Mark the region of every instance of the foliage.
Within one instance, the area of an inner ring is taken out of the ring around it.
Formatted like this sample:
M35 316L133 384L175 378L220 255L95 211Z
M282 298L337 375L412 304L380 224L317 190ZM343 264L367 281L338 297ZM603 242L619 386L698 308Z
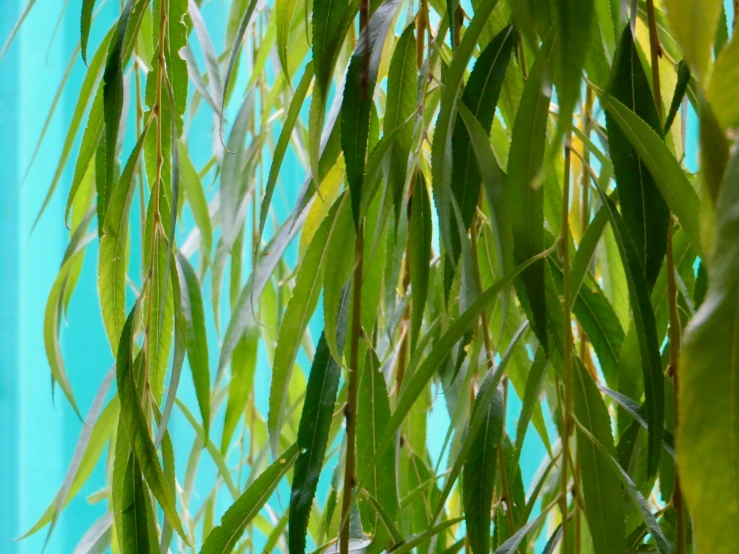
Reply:
M95 0L82 0L80 53L88 68L44 208L71 166L66 215L71 239L46 305L44 337L52 380L80 413L61 352L60 329L89 244L99 240L98 287L102 320L115 361L87 415L67 476L52 504L26 535L54 526L108 447L106 514L84 535L76 552L213 552L347 550L350 540L368 539L370 552L535 552L618 554L647 551L718 554L739 552L738 345L737 154L730 154L731 126L737 125L737 59L721 1L643 0L472 0L232 0L225 23L207 21L203 0L127 0L102 41L96 41ZM172 443L166 429L175 409L191 424L196 436L185 471L173 464L186 445ZM521 466L525 435L547 448L534 482L524 482ZM693 111L700 119L700 170L691 173L685 122ZM201 458L212 458L217 473L201 503L194 493ZM212 149L204 156L192 122L209 119ZM195 384L196 413L176 396L182 378ZM258 367L271 367L269 392L257 388ZM449 430L428 425L430 411L444 411ZM35 2L31 1L1 52L2 57ZM289 163L305 170L302 186L285 169ZM211 41L217 26L225 29L225 44ZM129 263L135 251L143 257L141 268ZM227 511L216 502L224 494L231 497ZM444 436L441 453L428 445ZM311 331L323 328L315 350Z

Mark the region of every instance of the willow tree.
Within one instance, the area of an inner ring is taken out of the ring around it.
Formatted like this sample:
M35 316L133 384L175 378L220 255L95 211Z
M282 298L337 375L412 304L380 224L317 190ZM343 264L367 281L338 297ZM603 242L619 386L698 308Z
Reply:
M84 537L77 552L152 552L353 551L511 553L533 551L608 554L640 552L721 554L739 552L739 378L739 157L730 152L731 129L739 125L739 57L721 0L633 0L447 0L235 0L229 5L224 44L214 45L198 0L127 0L101 42L90 44L96 0L82 1L80 53L88 68L47 200L64 188L70 241L47 303L43 332L53 381L80 415L60 349L60 325L77 283L87 246L97 241L100 312L115 361L90 408L69 471L56 497L29 534L55 525L108 446L106 513ZM541 441L546 452L534 482L524 484L520 467L526 435ZM173 444L166 429L174 409L181 411L197 435L193 445ZM181 379L193 379L198 405L188 406L176 397ZM210 457L218 471L208 483L196 482L198 463ZM190 127L201 111L213 122L204 138ZM447 415L448 429L426 425L435 405ZM255 370L269 367L270 391L255 388ZM302 185L283 171L287 159L304 169ZM191 160L208 141L212 147L202 168ZM174 467L175 452L189 450L188 467ZM697 114L701 132L687 133L689 113ZM233 497L226 513L216 511L217 497ZM685 151L699 143L699 170ZM444 443L440 453L428 450L431 436ZM324 330L314 348L309 324ZM210 492L195 503L194 487ZM135 251L143 264L128 264Z

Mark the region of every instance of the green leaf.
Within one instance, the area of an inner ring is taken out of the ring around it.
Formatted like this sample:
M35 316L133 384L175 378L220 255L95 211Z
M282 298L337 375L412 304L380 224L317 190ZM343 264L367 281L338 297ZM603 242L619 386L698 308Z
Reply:
M206 69L213 98L220 102L224 95L219 66L219 61L209 35L208 30L197 3L193 0L188 0L187 4L188 8L188 15L196 34L205 58ZM222 107L216 105L216 113L222 112Z
M113 191L116 151L123 106L123 72L125 60L123 53L124 41L132 9L133 0L127 0L119 18L111 43L103 76L103 97L105 132L105 162L106 172L104 181L105 185L103 195L98 190L98 212L100 221L104 222L108 204Z
M707 97L718 121L723 128L734 127L739 123L739 110L733 101L737 90L737 83L736 78L739 74L739 65L736 60L739 49L739 40L732 39L728 46L723 49L717 56L716 61L708 87ZM709 4L721 4L714 0L710 0Z
M678 65L677 72L677 80L675 89L667 117L665 122L663 135L667 136L681 106L686 93L691 76L689 68L685 60L681 60Z
M87 415L83 429L80 433L65 479L58 493L39 519L20 539L27 538L58 518L58 514L77 495L92 473L115 427L118 417L120 405L117 396L114 396L105 408L100 413L98 404L94 403ZM108 391L105 387L105 379L98 392L96 399L100 397L100 391L104 390L106 396Z
M473 405L468 438L475 446L469 453L464 465L462 493L468 540L473 554L481 554L490 552L490 539L491 511L497 463L497 452L502 436L505 413L505 408L502 390L496 384L493 388L494 394L488 405L478 403L485 383L484 381ZM481 411L483 422L472 436L472 422L479 418Z
M572 115L581 96L581 87L582 73L588 54L591 49L591 30L594 24L594 17L595 13L594 0L556 0L555 5L557 16L555 20L558 32L557 38L559 74L558 80L559 118L558 138L563 136L572 124Z
M121 535L119 539L122 552L142 554L147 554L151 553L148 523L147 505L148 501L147 492L142 479L141 469L132 451L129 455L122 486L122 510L121 514L122 520Z
M136 176L142 148L149 128L147 124L138 140L127 162L124 170L112 194L100 241L98 264L98 290L103 320L113 354L117 355L119 341L126 317L125 295L126 291L126 277L128 249L129 216L136 185Z
M297 0L276 0L274 7L274 17L276 21L276 34L278 50L278 54L282 69L288 82L290 81L290 76L288 60L289 36L295 14Z
M593 542L596 554L622 553L626 551L624 520L624 513L619 483L613 470L603 456L583 435L583 429L578 427L577 453L581 469L583 498L585 503L585 515ZM615 453L611 433L611 424L606 407L595 384L580 362L574 368L573 384L575 388L575 415L583 424L585 429L598 438L612 457Z
M219 127L222 134L223 126L224 109L226 104L226 99L235 66L237 62L247 28L251 20L253 14L258 3L258 0L249 0L248 6L244 13L237 31L229 58L228 68L225 75L223 91L223 96L221 104L220 122ZM221 134L221 140L224 140Z
M233 551L246 528L266 503L282 478L294 464L300 451L298 444L293 444L270 466L265 470L229 508L221 519L221 524L213 529L206 538L200 554L227 554Z
M267 220L272 199L281 167L290 142L293 131L314 76L313 69L313 63L309 62L290 102L290 106L276 145L272 153L272 161L268 179L261 205L259 227L259 237L263 233Z
M544 507L539 515L534 519L524 525L515 533L503 543L500 547L495 550L494 554L514 554L527 534L543 520L548 515L548 511L553 507L558 500L556 500L545 507Z
M625 268L634 323L637 330L644 386L649 432L648 475L652 475L657 471L659 460L664 422L664 380L654 313L646 283L643 277L641 262L633 243L629 238L627 223L618 213L612 201L598 189L604 206L608 211L617 245Z
M512 26L507 26L487 45L478 58L464 88L462 103L482 128L485 143L489 144L489 136L492 126L502 85L513 50L518 41L519 36ZM474 139L463 121L463 115L458 113L452 135L452 173L451 188L459 204L465 230L469 230L479 201L481 180L487 177L480 177L486 167L479 165L478 146L473 146ZM452 234L452 245L457 246L456 235ZM458 259L459 251L453 251L453 259Z
M82 4L81 21L80 25L81 29L81 52L82 58L87 66L87 48L92 18L96 0L83 0Z
M619 120L607 110L606 115L609 149L614 168L622 214L644 270L648 287L652 290L665 256L670 215L669 210L648 167L628 138ZM631 28L627 26L622 36L609 90L611 97L622 103L655 132L660 132L660 121L647 78L638 55L637 46L631 34Z
M642 119L616 99L610 97L602 100L604 107L611 118L616 122L636 151L640 159L648 169L659 191L670 209L678 219L693 248L697 253L701 253L699 210L700 201L679 164L659 135Z
M368 348L362 372L359 379L358 394L356 439L357 451L357 479L364 489L382 508L387 517L394 520L398 512L398 500L396 490L395 448L389 448L379 456L377 463L373 463L378 452L380 434L390 420L391 409L385 378L382 372L380 362L372 348ZM390 528L385 532L386 524L381 525L377 517L371 517L370 510L363 510L365 529L374 536L377 541L388 533L393 534Z
M418 72L416 62L416 40L414 34L415 25L411 24L406 27L394 48L388 74L386 110L383 122L384 135L387 135L399 127L412 116L417 107L417 88ZM396 220L400 217L403 200L408 162L414 131L411 127L407 126L398 135L391 149L390 169L388 175L388 188L392 191Z
M341 140L346 166L346 174L351 196L352 211L356 229L360 227L360 209L363 194L363 181L367 156L371 108L373 104L374 90L386 36L392 25L400 0L386 0L374 13L358 39L348 67L341 111ZM318 75L319 69L317 63L316 70Z
M672 35L682 49L684 56L692 71L701 82L706 78L710 69L712 48L723 4L720 0L706 0L699 4L686 0L665 0L665 6L667 10L667 18L671 27Z
M548 362L544 350L539 348L536 353L527 378L525 392L523 398L521 413L519 417L516 432L516 438L515 449L519 456L522 450L525 436L534 411L539 402L539 396L546 372Z
M425 531L407 539L403 543L395 545L387 551L396 554L405 554L410 552L417 546L429 541L432 538L449 528L463 521L463 517L458 517L443 522Z
M544 221L543 202L543 192L540 181L546 140L547 119L551 94L550 81L553 50L550 43L546 43L538 55L526 82L513 129L508 165L507 199L513 232L515 263L520 264L544 249L543 228ZM542 345L546 348L547 344L544 289L544 260L530 265L521 275L521 286L517 286L519 297L525 299L531 312L532 327Z
M452 349L478 318L480 313L493 301L502 290L511 285L513 281L524 269L547 255L549 251L544 251L517 267L511 272L507 274L477 297L467 310L458 317L436 343L422 363L415 371L410 379L404 381L397 407L385 429L382 433L382 439L377 450L378 456L383 453L394 439L396 432L435 372L445 360Z
M613 472L619 477L628 495L639 510L652 538L656 543L661 554L672 554L675 550L666 538L662 529L656 520L649 505L637 487L615 458L611 452L603 445L585 428L577 421L578 428L578 432L583 438L587 438L597 450Z
M434 199L439 218L442 241L449 252L453 252L451 236L457 230L452 224L451 196L452 192L452 147L453 129L460 90L469 62L479 39L498 0L482 0L476 7L474 17L456 49L447 73L441 98L439 114L434 131L432 147L432 179Z
M342 210L349 209L346 195L342 195L316 233L297 271L296 282L291 298L287 305L279 332L270 387L268 425L272 447L274 451L279 443L280 432L287 400L288 385L302 337L319 299L330 239L337 228L337 221Z
M200 263L202 268L207 268L211 254L213 237L212 224L207 201L201 180L191 160L184 143L178 142L178 148L181 179L184 186L185 195L192 211L195 222L200 232L201 239L200 250L201 259Z
M208 348L204 316L203 301L199 282L194 269L187 259L180 253L177 258L178 272L181 295L181 307L186 323L186 341L188 358L203 423L205 439L208 440L210 421L210 375L208 359Z
M138 301L131 311L123 328L116 363L116 374L121 407L121 418L129 441L148 486L156 498L166 517L187 544L187 539L176 509L175 500L170 490L158 459L154 445L149 434L149 430L145 415L141 405L141 398L136 389L136 382L132 352L134 344L133 327L139 305Z
M61 321L64 297L64 289L70 270L74 267L77 257L82 255L84 249L94 237L93 233L86 235L87 225L79 227L78 232L73 236L64 261L49 293L44 314L43 330L45 351L51 369L52 383L58 382L67 398L80 419L82 419L67 374L61 351L59 340L59 327Z
M413 303L411 329L411 352L414 352L420 334L429 288L429 269L432 253L432 219L430 197L424 176L419 171L412 201L408 244L410 277L412 286L411 290Z
M331 80L344 39L356 13L358 7L355 2L336 2L332 0L313 0L312 21L312 48L314 68L316 79L309 114L309 136L308 153L311 171L314 178L320 185L321 177L319 170L319 163L321 147L321 137ZM306 18L309 13L306 8Z
M323 465L342 367L331 357L324 334L322 334L313 361L308 382L303 410L298 430L298 447L300 451L296 461L290 498L288 551L292 554L305 552L305 538L307 533L310 514ZM346 319L348 308L349 288L345 288L343 298L337 339L339 350L343 350L343 346L346 330Z
M736 277L739 270L739 251L735 238L739 229L738 213L739 191L735 185L739 169L739 156L735 151L730 160L716 202L714 250L708 266L709 282L705 299L686 330L679 369L679 422L676 440L681 484L693 519L696 550L703 552L728 552L739 548L739 538L733 525L739 516L739 485L735 473L739 458L736 447L739 431L736 421L739 365L735 353L739 332L739 282Z

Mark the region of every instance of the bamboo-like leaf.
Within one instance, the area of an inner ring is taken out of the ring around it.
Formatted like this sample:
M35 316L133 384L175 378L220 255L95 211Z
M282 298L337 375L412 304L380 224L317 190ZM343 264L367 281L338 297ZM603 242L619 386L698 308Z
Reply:
M267 220L273 194L277 184L278 176L298 118L309 89L313 80L313 63L309 62L291 100L287 115L276 146L272 154L272 161L268 179L261 205L259 227L259 236L263 233Z
M154 445L150 437L145 415L140 403L140 397L136 390L136 385L134 373L134 362L132 357L133 339L133 325L139 305L138 301L131 311L122 332L116 363L116 372L121 408L121 416L130 444L147 484L159 503L166 517L186 543L187 539L175 506L175 500L170 491L158 460Z
M278 49L278 54L283 71L288 82L290 81L290 76L288 60L289 38L290 31L295 14L297 0L275 0L274 17L276 20L276 33Z
M107 212L100 241L98 264L98 290L104 323L113 355L117 354L119 341L126 317L125 297L126 275L128 252L129 217L136 184L135 179L142 149L148 131L148 124L144 129L127 161L126 166L111 196L109 208Z
M111 43L110 49L103 76L103 97L105 132L105 164L106 172L104 181L105 185L103 191L98 190L98 212L100 222L104 222L110 198L113 192L116 151L123 105L123 95L124 41L133 5L133 0L127 0L119 18Z
M739 121L739 111L731 100L737 90L735 77L739 74L739 66L736 62L736 54L739 49L739 41L733 39L718 55L708 87L707 96L714 113L722 128L735 127ZM721 4L714 0L710 0L708 4Z
M527 429L536 406L539 401L539 397L548 364L544 351L541 348L537 350L535 357L528 374L521 412L518 421L516 433L516 452L521 453Z
M669 210L647 165L641 158L635 147L622 129L618 120L606 110L609 148L618 187L621 210L629 234L632 239L643 268L649 290L653 287L664 259L667 245L667 233L670 217ZM638 55L637 46L631 34L631 28L627 26L621 38L617 60L614 65L610 95L634 113L655 132L660 132L660 121L647 78Z
M328 249L328 245L333 234L337 229L336 225L342 210L349 209L347 196L343 195L337 202L329 215L318 230L301 263L297 273L293 295L288 303L279 332L270 388L268 422L270 437L273 450L277 448L287 399L287 389L295 360L303 334L316 307L319 298Z
M498 100L510 58L519 36L512 26L507 26L487 45L477 60L464 89L461 102L480 125L487 144L497 106ZM452 191L459 204L465 229L469 230L478 204L480 187L483 178L481 175L486 168L479 164L478 146L474 145L479 139L471 137L471 133L463 122L462 110L457 116L452 135ZM458 252L452 252L454 259L458 258ZM452 244L458 243L453 237Z
M363 183L368 147L371 108L373 104L374 90L386 36L392 25L400 0L385 0L372 16L359 37L348 68L344 90L341 115L341 140L346 166L346 174L351 196L351 203L355 226L359 228L360 218L360 207L363 195ZM317 64L316 71L320 79L320 70Z
M0 61L2 59L15 38L21 27L34 6L37 0L29 0L19 18L16 22L11 31L3 46L0 50Z
M484 410L483 423L473 437L471 424L467 435L474 443L474 448L470 452L464 464L463 483L462 493L468 538L473 554L489 553L490 549L490 537L491 511L497 463L497 451L502 436L505 413L502 390L496 386L492 400L488 406L478 405L477 398L472 410L472 420L476 420L477 412ZM478 395L483 391L483 384Z
M237 62L246 31L259 0L249 0L249 3L244 13L237 31L229 58L228 67L225 76L223 90L223 96L221 104L222 110L220 114L220 123L219 128L222 133L223 125L223 109L226 104L226 99L234 70ZM221 134L221 140L224 140Z
M422 544L453 526L463 521L463 517L458 517L443 522L421 533L410 538L398 545L393 546L388 552L398 554L405 554L410 552L417 546Z
M148 554L152 552L150 541L149 518L147 511L148 495L143 481L140 467L132 451L129 456L122 486L122 522L120 542L122 552L142 554Z
M411 24L406 27L394 48L388 74L386 110L383 120L383 134L387 135L396 129L411 117L417 106L417 85L416 42L414 34L415 25ZM396 219L400 217L403 191L405 187L408 159L413 139L413 129L408 125L397 137L392 146L390 168L388 175L388 187L392 191L395 208L395 215Z
M500 547L495 550L494 554L510 554L515 553L525 536L536 526L548 515L548 511L553 507L556 501L544 507L539 515L534 519L530 521L523 526L515 533L503 543Z
M432 253L432 221L430 197L425 180L419 172L414 192L409 227L409 267L412 286L411 290L413 303L411 333L411 351L414 351L420 334L429 287L429 269Z
M467 310L457 318L444 335L439 339L423 362L415 371L412 377L404 385L396 409L382 434L377 456L383 453L394 439L396 432L436 370L440 366L454 346L479 316L482 310L486 308L497 296L503 289L511 285L513 281L524 269L547 255L549 251L544 251L517 267L511 272L507 274L477 297Z
M447 249L452 252L452 235L456 230L452 224L451 192L452 172L452 145L453 129L460 89L470 59L488 19L498 0L482 0L476 7L474 17L454 53L451 64L447 73L432 145L432 180L435 204L439 217L441 238Z
M181 306L186 322L186 337L187 353L204 428L205 439L208 440L210 421L210 375L208 357L208 348L205 325L203 301L199 282L194 269L185 257L179 254L177 258L179 285L181 296Z
M305 552L305 540L311 510L323 464L342 367L331 357L324 334L321 335L313 362L306 391L306 396L298 432L298 446L301 452L296 460L290 500L289 521L289 550L291 554ZM338 348L342 351L346 330L346 318L348 306L349 288L344 291L337 338Z
M679 370L680 390L678 401L679 413L676 441L681 483L693 518L696 550L705 551L727 552L739 547L739 538L732 527L739 516L739 486L734 469L737 465L737 451L735 447L739 433L735 417L737 406L737 374L739 370L735 350L739 328L736 275L739 267L739 253L735 239L739 226L737 217L739 202L739 189L734 185L739 174L739 157L735 152L730 159L716 202L714 251L708 267L710 279L705 299L686 330ZM725 507L719 511L714 508L719 505Z
M512 134L508 165L508 199L514 242L514 262L520 264L543 249L543 193L540 181L540 173L544 157L547 117L551 93L550 84L550 74L552 70L552 44L545 43L538 55L527 80L519 106ZM543 346L547 346L544 288L544 262L540 261L528 267L521 275L521 286L517 286L519 297L523 297L528 305L532 319L532 327Z
M111 543L113 518L111 513L106 513L93 524L83 536L77 544L72 554L101 554L107 551Z
M691 74L688 66L685 60L681 60L678 65L677 74L677 80L675 89L667 117L665 120L664 131L664 135L667 136L681 106L690 82Z
M120 404L116 395L108 404L93 423L94 410L90 409L85 421L93 426L89 431L85 428L78 439L73 456L62 486L55 498L49 505L39 520L25 533L19 538L23 539L34 534L54 520L56 512L67 505L77 495L92 473L109 438L114 429L118 417ZM60 507L59 501L63 495L64 501Z
M601 199L608 211L615 237L625 268L635 326L637 330L639 342L639 350L641 355L649 432L648 474L652 476L656 472L659 460L664 422L664 381L654 314L646 284L643 278L641 263L634 246L627 234L628 230L624 219L619 215L610 199L601 192Z
M247 489L231 506L226 512L221 520L221 524L213 529L208 535L199 554L227 554L233 551L247 526L263 507L282 478L294 464L300 451L297 443L290 447L250 485Z
M392 520L396 517L398 510L396 486L395 449L391 447L380 456L377 463L372 463L376 456L380 434L390 419L390 402L385 381L377 355L372 349L368 348L358 388L357 428L356 432L357 452L357 478L367 492L382 508L386 516ZM384 521L382 526L377 517L368 517L370 510L365 510L363 520L367 531L373 534L376 540L393 533Z
M560 115L558 136L562 136L570 127L574 110L581 95L581 85L582 73L590 48L595 12L594 0L556 0L555 5L557 16L555 21L558 29L557 43L559 72L558 90L559 110Z
M618 480L612 469L592 444L579 432L577 444L582 476L582 493L586 508L585 515L593 542L596 554L613 554L624 552L626 548L625 541L624 513ZM583 366L579 362L574 369L573 384L575 388L575 415L589 432L597 437L611 455L615 454L611 434L610 420L604 403L595 384Z
M87 48L92 18L96 0L83 0L82 4L81 21L80 27L81 29L81 52L82 58L87 66Z
M680 222L682 228L688 237L693 248L698 254L702 253L700 237L699 199L679 164L659 135L642 119L616 99L610 97L602 100L604 107L634 147L640 159L648 169L659 191L670 209Z
M659 550L662 554L672 554L675 550L666 538L662 529L656 520L647 502L637 487L629 476L605 446L604 446L585 428L577 421L578 429L578 433L589 440L596 448L600 454L606 461L611 469L620 479L628 495L635 504L639 510L652 538L655 540Z
M711 62L712 47L723 5L720 0L707 0L698 5L686 0L666 0L667 18L671 27L672 35L682 49L686 60L700 81L707 77Z
M207 75L208 76L213 98L220 100L224 97L223 86L221 79L218 57L217 57L206 26L197 4L194 0L187 0L188 14L191 21L205 58ZM222 111L222 107L217 106L217 113Z

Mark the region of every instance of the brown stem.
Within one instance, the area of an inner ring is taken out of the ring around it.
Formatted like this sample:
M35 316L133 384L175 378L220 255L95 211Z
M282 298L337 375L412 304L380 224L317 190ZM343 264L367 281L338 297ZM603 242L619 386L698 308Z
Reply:
M668 294L669 300L669 315L670 323L669 327L670 345L670 371L673 380L674 396L674 434L676 434L678 426L678 410L679 382L678 373L680 342L680 325L677 306L677 292L675 276L675 269L671 229L668 233L667 256ZM678 471L675 471L673 496L672 500L676 513L676 528L677 535L676 554L685 554L685 535L684 504Z
M351 501L356 480L355 471L356 459L356 421L359 363L359 342L361 335L361 312L362 280L364 245L364 222L362 221L359 226L355 243L355 260L353 294L352 328L348 382L347 404L345 411L347 442L347 447L342 507L342 524L340 538L340 554L348 554L350 524L349 522Z
M564 387L564 415L562 445L562 459L560 508L562 515L562 552L568 553L567 508L569 446L571 432L573 404L572 391L572 365L571 361L573 342L571 326L570 277L569 248L569 207L570 185L571 151L571 135L566 138L565 151L563 188L562 204L561 249L563 264L563 284L564 340L563 363Z
M661 49L657 32L656 21L654 7L654 0L646 0L647 8L650 42L650 48L653 84L653 91L655 103L660 121L662 118L662 105L660 79L659 64L659 58L661 55Z

